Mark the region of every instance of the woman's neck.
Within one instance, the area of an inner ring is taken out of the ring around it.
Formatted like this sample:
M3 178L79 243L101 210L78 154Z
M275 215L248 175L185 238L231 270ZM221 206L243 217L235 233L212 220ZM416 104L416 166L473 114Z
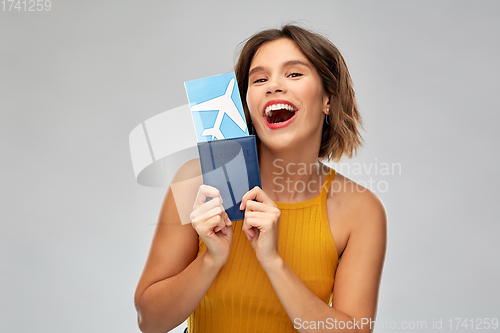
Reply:
M315 149L300 149L276 152L271 150L260 142L259 147L259 164L263 190L275 201L282 202L299 202L307 200L319 195L323 181L328 173L328 167L318 161L318 151Z

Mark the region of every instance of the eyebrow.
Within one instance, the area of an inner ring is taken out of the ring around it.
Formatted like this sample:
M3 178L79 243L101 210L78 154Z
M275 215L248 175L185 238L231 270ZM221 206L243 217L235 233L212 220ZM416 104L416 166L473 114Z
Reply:
M282 67L285 67L295 65L302 65L307 67L310 68L310 66L306 63L300 60L296 59L292 60L289 60L283 63ZM262 71L266 68L263 66L257 66L250 70L248 76L250 76L254 73L257 72Z

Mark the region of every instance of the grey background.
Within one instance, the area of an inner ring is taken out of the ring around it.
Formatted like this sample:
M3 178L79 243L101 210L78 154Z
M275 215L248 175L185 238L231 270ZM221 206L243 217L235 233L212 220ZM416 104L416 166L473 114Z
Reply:
M351 71L365 125L365 147L351 163L401 163L401 175L351 174L356 181L386 181L389 189L378 193L388 209L389 241L379 300L378 321L425 320L430 327L433 319L443 318L444 329L449 318L500 318L498 219L498 99L500 8L499 1L254 1L250 2L154 1L53 1L50 12L0 12L0 120L1 179L0 206L0 332L138 332L132 296L146 258L165 188L145 188L135 182L128 147L128 134L139 123L163 111L187 103L182 82L233 70L237 44L258 30L295 20L305 26L328 36L341 50Z

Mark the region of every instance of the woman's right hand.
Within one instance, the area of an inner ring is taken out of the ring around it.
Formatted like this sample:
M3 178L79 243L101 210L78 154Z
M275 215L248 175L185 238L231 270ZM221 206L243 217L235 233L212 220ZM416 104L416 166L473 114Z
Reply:
M192 212L190 216L191 221L194 228L203 241L207 248L207 254L213 259L215 263L222 266L227 260L231 248L233 233L232 224L222 205L222 199L219 191L214 187L206 185L201 185L198 192ZM212 197L210 201L206 201L207 197Z

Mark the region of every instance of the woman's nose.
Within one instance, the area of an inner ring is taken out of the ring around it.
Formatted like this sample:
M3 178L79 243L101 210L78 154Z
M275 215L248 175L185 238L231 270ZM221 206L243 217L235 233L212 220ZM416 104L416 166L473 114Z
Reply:
M282 93L286 91L285 85L284 84L281 79L277 78L272 78L268 80L267 94L278 93Z

